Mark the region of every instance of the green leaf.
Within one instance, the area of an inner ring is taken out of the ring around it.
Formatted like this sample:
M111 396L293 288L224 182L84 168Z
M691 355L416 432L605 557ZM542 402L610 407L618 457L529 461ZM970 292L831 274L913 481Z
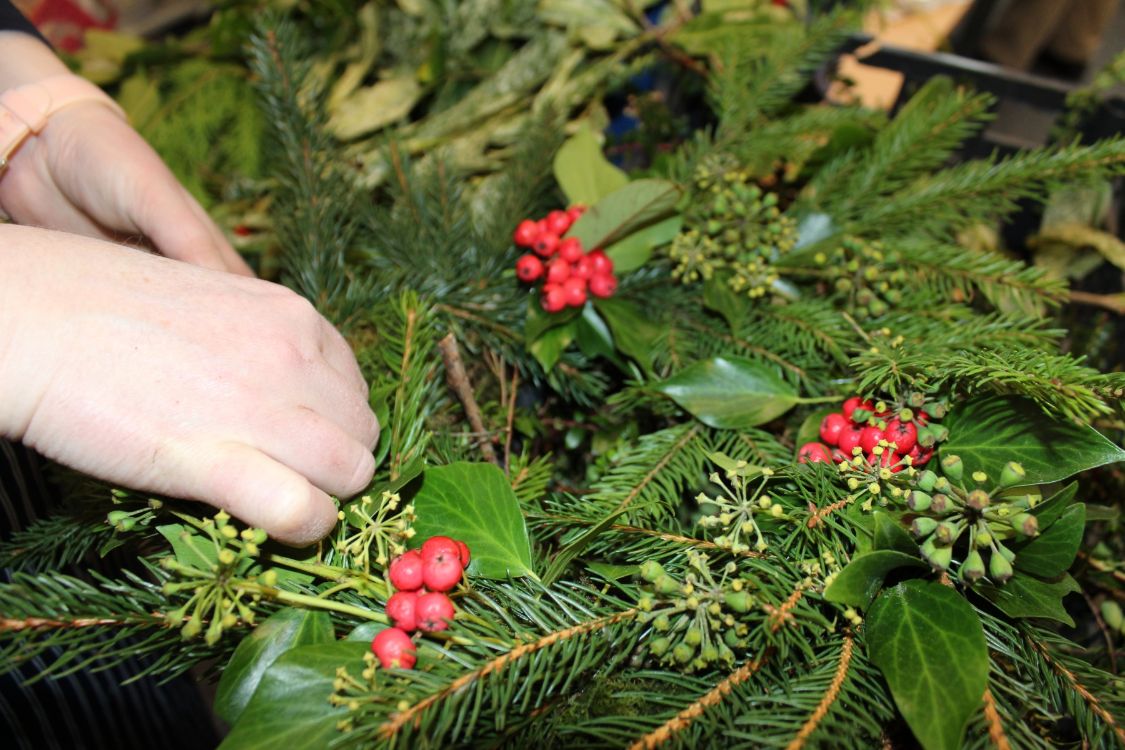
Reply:
M1071 627L1075 624L1063 606L1062 599L1069 594L1082 589L1070 575L1065 575L1057 581L1052 582L1044 581L1029 575L1018 573L1000 587L980 583L975 589L1003 612L1013 618L1043 618L1055 620Z
M327 126L334 135L343 140L350 140L380 129L406 116L417 103L424 92L412 70L381 81L371 86L362 88L352 93L333 108Z
M634 305L622 299L596 299L593 304L608 326L612 334L617 350L639 363L647 373L651 370L655 347L661 335L661 330L645 315Z
M535 577L532 567L529 537L519 503L508 480L500 469L489 463L457 462L449 465L427 469L423 474L422 485L412 500L416 513L414 546L420 546L425 539L437 535L447 535L462 540L469 547L472 559L467 572L471 575L498 579L526 576Z
M761 425L785 413L797 403L798 396L795 390L770 367L749 359L734 357L717 357L692 364L668 379L654 386L655 390L669 397L702 422L712 427L728 429L736 429Z
M563 325L548 329L529 345L528 349L540 364L545 372L550 372L568 346L574 341L578 332L578 326L577 319L573 319Z
M240 642L222 673L214 701L214 711L229 724L234 724L248 704L268 668L286 651L293 647L332 642L335 638L331 619L327 612L284 607L260 624Z
M955 454L961 457L966 474L981 470L993 477L998 477L1003 466L1009 461L1016 461L1022 464L1027 474L1026 484L1041 484L1061 480L1088 469L1125 460L1125 452L1091 427L1049 417L1030 400L1014 397L990 397L966 402L952 411L944 423L951 435L942 448L943 455Z
M678 214L634 232L605 248L606 255L613 261L615 273L620 274L629 272L641 267L650 259L655 248L667 244L681 231L683 217Z
M601 199L586 210L566 235L578 238L585 249L604 248L640 229L663 219L673 211L680 196L679 188L673 182L651 179L642 179L630 183Z
M581 316L577 322L577 338L579 346L584 355L591 358L602 356L612 360L617 355L613 337L607 325L592 304L587 303L582 309Z
M191 566L203 570L208 570L217 563L217 553L213 543L198 536L187 525L175 523L157 526L157 531L168 540L171 545L177 561L182 564Z
M586 564L587 569L606 580L615 583L623 579L627 579L639 574L640 565L619 565L595 562L591 562Z
M345 636L344 640L362 642L369 645L377 633L389 627L382 623L371 621L361 623L354 628Z
M249 703L220 746L220 750L273 750L278 747L299 748L324 748L339 735L335 722L348 711L329 703L337 668L344 666L352 675L359 675L364 668L362 657L369 647L362 642L338 641L332 643L303 646L287 650L268 668Z
M713 277L704 283L702 300L705 307L718 313L725 319L732 331L738 330L742 325L749 307L749 298L736 294L727 283L727 277L724 273Z
M1075 557L1081 544L1085 527L1085 505L1077 504L1070 507L1051 525L1024 545L1015 547L1016 558L1013 564L1017 570L1045 578L1053 578L1062 574L1069 568Z
M604 197L629 183L627 175L604 157L601 144L592 132L588 121L583 121L576 133L561 146L555 156L553 164L554 175L570 205L581 204L589 207L595 204Z
M538 292L529 296L527 317L525 323L525 342L529 347L548 330L565 325L576 319L582 312L577 308L568 308L557 313L547 313L540 305Z
M797 449L806 443L820 440L819 432L821 423L828 414L840 411L838 407L832 406L828 406L819 409L809 414L799 427L795 442Z
M1072 482L1054 495L1039 504L1030 511L1037 518L1040 529L1046 529L1057 520L1074 501L1077 494L1078 482Z
M928 565L918 557L916 549L914 555L891 549L877 549L855 556L836 576L824 592L824 597L829 601L861 608L866 608L882 586L884 580L889 573L902 567L928 569Z
M901 714L925 750L952 750L959 749L967 720L979 709L987 683L989 657L982 625L971 605L952 588L933 581L909 580L883 591L876 599L866 617L866 638L870 659L882 671Z
M878 511L874 512L874 538L873 545L875 550L895 550L915 557L919 555L918 545L896 518L888 513Z

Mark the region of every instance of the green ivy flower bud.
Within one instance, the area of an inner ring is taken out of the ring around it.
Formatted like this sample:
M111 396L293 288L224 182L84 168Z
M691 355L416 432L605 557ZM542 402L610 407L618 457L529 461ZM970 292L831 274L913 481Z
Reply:
M961 580L965 583L970 585L985 575L985 567L983 559L980 553L976 548L970 551L961 565L959 573Z
M963 463L958 455L948 455L941 458L941 466L946 476L953 482L960 482L962 478L964 469Z
M658 637L650 640L648 645L651 653L655 656L659 657L665 654L670 646L670 640L666 637Z
M974 546L979 549L984 549L990 547L994 539L994 538L991 532L986 530L987 531L978 531L974 538Z
M927 560L935 570L948 570L952 560L952 554L953 550L952 546L940 546L932 544L933 536L923 546L922 550L924 555ZM930 545L927 550L926 544Z
M1039 531L1037 517L1028 513L1019 513L1010 519L1011 527L1021 534L1031 537L1038 535Z
M1023 483L1026 478L1026 472L1022 465L1013 461L1009 461L1004 467L1000 476L1000 487L1007 487L1017 486Z
M675 646L672 652L673 659L680 664L686 664L691 661L695 653L695 649L685 643L681 642Z
M200 620L193 615L184 625L181 630L181 634L184 639L192 639L198 635L202 628Z
M1003 554L998 554L994 552L990 557L989 566L989 577L995 582L999 584L1006 583L1013 576L1013 569L1011 563L1007 560Z
M990 502L990 497L987 492L979 489L975 489L968 494L966 501L967 506L975 510L980 511L989 506Z
M723 633L723 642L732 649L741 648L742 644L735 629L733 628L728 628Z
M687 629L687 630L682 641L690 646L698 646L702 641L702 632L700 628L693 625Z
M670 627L670 621L667 615L662 613L655 617L652 623L654 629L659 632L666 632Z
M1123 628L1125 625L1125 617L1123 614L1121 606L1115 600L1107 599L1101 603L1101 615L1107 626L1113 629L1125 632Z
M931 417L936 420L940 420L946 415L948 410L945 404L941 403L932 403L927 406L927 410Z
M917 479L917 484L919 488L925 492L931 492L934 490L938 477L933 471L926 469L921 472Z
M1014 563L1016 557L1015 553L1003 545L998 543L997 542L996 548L1008 563Z
M654 560L648 560L640 565L640 574L643 579L649 582L654 582L665 573L664 569L660 563Z
M935 543L940 545L947 546L953 544L959 535L961 530L956 523L950 521L946 521L939 524L936 528L934 533Z
M724 643L718 643L718 655L720 660L729 664L733 663L736 657L733 651Z
M717 647L709 644L702 649L700 656L705 663L713 663L719 659L719 652Z
M944 427L943 425L930 423L932 424L927 425L931 434L936 442L943 442L948 439L949 433L948 428Z
M922 512L928 510L931 506L933 498L928 493L916 490L912 490L907 497L907 504L913 511Z
M750 610L753 604L753 597L746 591L732 592L725 593L724 602L728 608L735 612L744 613Z
M932 500L930 508L931 512L938 514L943 514L947 512L951 504L950 498L943 493L937 493L932 496Z
M679 593L680 589L680 584L669 575L665 574L656 578L653 582L655 589L658 593L667 595Z
M911 531L916 537L920 538L929 536L938 526L938 522L932 518L922 516L914 519L911 525Z

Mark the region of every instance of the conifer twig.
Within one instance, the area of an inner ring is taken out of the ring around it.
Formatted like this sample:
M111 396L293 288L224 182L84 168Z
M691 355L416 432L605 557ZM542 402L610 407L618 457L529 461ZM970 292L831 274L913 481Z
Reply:
M1001 719L998 712L992 695L990 689L986 688L983 697L983 707L989 731L989 736L994 746L999 750L1011 750L1011 746L1004 731Z
M1125 730L1117 722L1113 715L1106 709L1095 695L1079 681L1075 673L1053 657L1045 645L1028 636L1027 640L1055 672L1065 679L1070 686L1086 703L1089 708L1103 721L1108 725L1120 741L1125 743Z
M448 383L464 407L467 418L474 433L484 436L488 434L483 422L483 418L462 360L454 334L450 332L437 343L441 351L446 370ZM488 462L497 463L497 456L490 441L486 437L482 437L480 444L481 451Z
M786 750L801 750L829 711L839 696L843 684L846 679L851 662L854 639L851 633L846 633L840 656L840 660L833 679L824 695L813 712L802 726L792 741L786 746Z

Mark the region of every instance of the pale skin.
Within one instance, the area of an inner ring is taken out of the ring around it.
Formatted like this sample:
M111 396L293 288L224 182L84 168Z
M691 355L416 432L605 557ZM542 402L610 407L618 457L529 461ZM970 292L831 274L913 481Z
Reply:
M336 509L329 494L346 497L364 490L373 475L378 423L368 404L368 388L345 340L309 303L284 287L257 279L201 208L180 185L143 139L105 105L82 102L53 115L41 133L23 144L0 179L0 209L22 226L0 225L0 437L24 443L54 460L121 486L207 502L291 544L306 544L324 536L336 522ZM30 35L0 31L0 91L67 71L49 49ZM113 242L124 238L153 248L155 254Z

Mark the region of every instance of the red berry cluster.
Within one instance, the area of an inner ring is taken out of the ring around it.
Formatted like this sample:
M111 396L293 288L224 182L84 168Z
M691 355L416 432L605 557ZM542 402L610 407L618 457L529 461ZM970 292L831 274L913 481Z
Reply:
M841 411L828 414L821 422L819 433L822 442L808 442L797 451L799 463L820 462L843 463L862 453L869 464L884 467L895 473L907 467L902 458L909 457L911 466L922 466L932 458L934 441L941 436L928 429L931 415L924 410L904 408L896 412L881 402L877 403L854 396L843 402Z
M415 649L409 633L416 631L434 632L446 629L449 621L454 617L454 605L445 592L452 589L461 579L463 571L470 561L470 553L466 543L444 536L435 536L426 540L420 550L411 550L395 558L389 565L389 581L398 590L386 602L386 613L395 625L378 633L373 640L371 648L384 668L412 668L416 661Z
M612 262L603 250L597 249L587 253L577 238L564 236L585 209L579 205L565 211L555 210L539 221L528 219L521 222L514 231L513 238L516 245L534 250L520 257L516 265L516 274L521 281L530 283L543 279L541 302L546 312L558 312L567 307L580 307L586 303L589 294L602 298L612 297L617 286Z

